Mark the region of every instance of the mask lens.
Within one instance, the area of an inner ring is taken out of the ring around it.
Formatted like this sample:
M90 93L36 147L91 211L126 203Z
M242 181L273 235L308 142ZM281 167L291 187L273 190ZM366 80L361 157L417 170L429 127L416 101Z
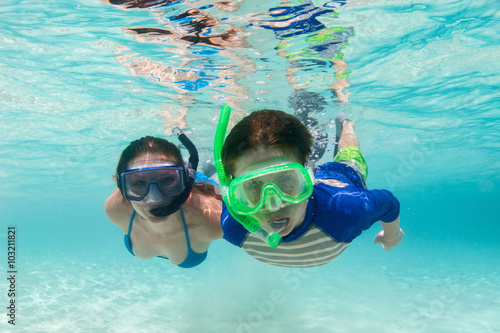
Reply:
M164 195L169 196L173 196L177 195L181 193L183 189L182 182L182 178L178 170L164 170L164 172L158 176L157 184L159 189Z
M247 199L250 206L255 206L260 202L262 193L262 188L267 184L273 183L283 194L294 197L303 189L304 183L303 177L298 170L285 170L260 176L250 179L242 184L243 191Z
M126 189L127 189L126 193L131 197L137 198L140 197L145 196L149 188L149 183L147 178L141 173L134 173L125 176Z
M169 167L158 167L136 170L124 171L121 176L122 178L122 185L125 193L125 197L129 200L141 201L147 194L151 184L155 184L162 194L167 197L172 197L180 194L184 189L184 176L185 172L183 166L171 166Z
M260 209L271 196L278 198L282 201L292 203L297 203L307 199L311 192L308 188L309 183L312 191L312 183L306 181L306 177L310 177L302 166L298 165L272 167L250 174L240 177L242 179L237 179L231 184L232 190L229 191L231 195L235 208L242 214L249 214L256 209Z

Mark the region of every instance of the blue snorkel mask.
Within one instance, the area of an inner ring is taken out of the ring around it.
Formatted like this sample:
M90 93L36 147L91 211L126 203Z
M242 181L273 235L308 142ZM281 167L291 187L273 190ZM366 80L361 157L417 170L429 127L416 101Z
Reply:
M222 197L231 216L237 220L241 224L249 231L254 233L271 247L274 248L278 247L282 239L280 235L267 226L262 225L258 220L251 215L245 215L236 213L229 201L228 194L229 186L232 180L227 174L223 165L221 155L231 111L230 107L224 104L222 108L217 128L214 144L214 153L215 165L220 185L220 190Z
M164 206L152 209L151 214L158 217L162 217L170 215L178 211L188 198L191 192L196 176L196 171L199 161L197 149L188 137L176 126L174 131L181 142L187 149L190 155L187 168L182 165L174 165L168 164L160 166L124 170L119 173L117 179L117 185L121 192L123 197L132 201L141 201L151 192L169 198L168 203Z

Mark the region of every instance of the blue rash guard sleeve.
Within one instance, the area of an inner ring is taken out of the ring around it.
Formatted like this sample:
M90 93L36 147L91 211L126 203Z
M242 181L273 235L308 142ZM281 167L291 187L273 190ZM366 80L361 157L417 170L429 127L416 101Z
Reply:
M350 242L361 234L361 232L368 229L377 221L392 222L398 218L399 214L400 206L399 202L392 193L386 190L375 190L355 189L352 185L345 188L337 188L324 184L319 184L315 186L315 207L316 214L315 223L339 242Z
M223 231L223 238L232 244L240 247L243 245L244 241L249 233L243 226L230 215L225 203L223 201L223 208L220 220L221 220L221 224Z

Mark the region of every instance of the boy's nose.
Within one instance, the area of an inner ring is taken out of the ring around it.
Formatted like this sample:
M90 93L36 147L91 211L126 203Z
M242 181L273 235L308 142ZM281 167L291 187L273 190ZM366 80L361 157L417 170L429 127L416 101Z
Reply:
M272 212L279 210L283 204L282 200L277 196L273 196L266 198L266 203L265 205L266 209Z

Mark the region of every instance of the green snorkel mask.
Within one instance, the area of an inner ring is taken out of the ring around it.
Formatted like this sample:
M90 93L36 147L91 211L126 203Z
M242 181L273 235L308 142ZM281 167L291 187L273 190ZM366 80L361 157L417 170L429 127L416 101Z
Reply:
M223 145L225 140L225 136L231 112L231 108L225 104L224 104L221 111L214 142L214 153L215 165L220 185L222 198L226 204L228 210L231 215L250 232L252 232L273 248L277 248L282 240L281 236L268 227L261 225L257 219L250 215L244 215L236 213L229 203L228 198L228 188L231 181L225 170L222 160L221 154Z

